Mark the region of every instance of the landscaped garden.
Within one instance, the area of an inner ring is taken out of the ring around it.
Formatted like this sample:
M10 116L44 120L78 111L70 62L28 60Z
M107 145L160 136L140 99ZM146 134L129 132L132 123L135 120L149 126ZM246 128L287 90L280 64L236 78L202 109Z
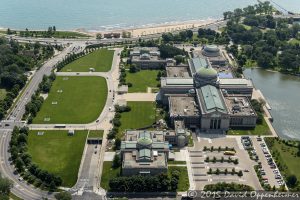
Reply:
M36 117L34 118L33 123L38 124L82 124L89 123L97 119L101 112L106 102L107 96L107 88L106 79L99 77L68 77L58 76L51 87L50 92L43 104L40 111L38 112Z
M134 73L126 72L126 81L129 87L128 91L131 93L140 92L146 93L148 87L155 88L157 87L160 82L159 81L157 78L157 76L160 70L141 70Z
M127 129L135 129L147 127L152 125L155 121L156 110L156 106L154 102L128 102L127 105L132 109L128 112L123 112L121 115L120 123L121 121L120 131L123 131Z
M68 136L68 131L39 131L35 130L29 132L28 139L28 152L32 158L32 162L37 164L41 170L45 170L58 176L62 178L62 186L68 187L72 187L76 182L85 143L87 134L87 131L75 131L75 134L72 136Z
M106 72L110 70L111 69L114 52L113 50L104 49L104 48L92 52L87 55L80 58L68 64L61 69L62 72L86 72L90 71L90 68L92 68L97 72Z
M264 118L262 124L257 124L255 128L253 129L232 129L227 132L228 135L271 135L271 132L268 125L265 120Z

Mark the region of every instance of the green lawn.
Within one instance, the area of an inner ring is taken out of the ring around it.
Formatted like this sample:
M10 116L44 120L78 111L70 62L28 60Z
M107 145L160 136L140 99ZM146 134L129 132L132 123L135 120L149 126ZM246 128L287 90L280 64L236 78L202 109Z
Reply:
M134 73L126 72L126 82L132 84L132 87L129 87L129 88L128 92L132 93L139 92L147 92L147 87L157 87L157 84L160 82L156 80L159 70L141 70L138 72Z
M120 131L124 131L126 129L134 129L146 127L151 125L155 122L156 106L154 102L128 102L127 105L131 107L131 111L129 112L125 112L121 114L121 124Z
M281 141L279 141L274 138L265 138L266 142L266 143L271 151L273 156L275 159L278 166L281 166L280 169L281 172L285 177L292 174L296 176L299 181L300 179L300 171L299 169L300 157L297 156L298 149L295 147L287 145Z
M5 89L0 89L0 100L2 100L6 97L6 93L7 93Z
M168 161L168 164L175 165L180 164L181 165L186 164L186 161L177 161L173 160L175 161Z
M90 130L88 136L88 138L99 138L97 137L102 138L103 136L104 131L102 130Z
M52 35L49 37L58 38L87 38L92 37L87 34L71 31L57 31ZM29 35L35 37L45 37L45 35L46 31L39 31L29 30ZM20 35L20 31L17 31L17 35ZM7 33L7 31L4 32Z
M180 171L180 175L178 185L177 191L187 191L189 188L189 181L187 169L186 167L170 166L168 168L168 172L169 176L171 176L171 172L172 170L176 170Z
M33 162L37 164L41 169L46 170L57 175L61 177L63 181L63 186L72 187L76 182L85 143L87 134L87 131L75 131L75 136L68 136L66 131L43 131L44 135L37 136L37 130L34 131L30 131L28 138L28 151L32 158Z
M112 161L104 161L103 163L103 167L101 180L101 184L100 184L102 188L106 189L104 190L109 190L109 180L116 177L120 175L120 167L115 169L112 168Z
M106 80L101 77L66 77L58 76L54 82L50 91L49 95L42 105L41 109L38 113L36 117L34 118L33 123L38 124L82 124L89 123L97 119L101 112L106 102L107 96L107 87Z
M63 67L61 71L64 72L71 72L69 71L78 72L88 72L90 68L94 68L96 72L106 72L110 70L111 68L114 52L113 50L103 49L99 49L89 54L74 61Z
M263 122L261 125L258 125L254 128L256 129L252 129L246 130L248 129L242 130L229 130L227 134L230 135L271 135L271 132L268 126L268 125L264 119Z

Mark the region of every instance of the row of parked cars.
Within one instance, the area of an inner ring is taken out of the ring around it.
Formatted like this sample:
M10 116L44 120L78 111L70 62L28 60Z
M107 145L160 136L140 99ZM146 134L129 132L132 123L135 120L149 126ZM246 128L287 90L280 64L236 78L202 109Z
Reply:
M260 144L261 147L268 164L273 171L275 178L276 179L279 186L285 185L284 181L274 161L265 143L265 142L262 141L258 136L257 141L258 141L262 142ZM261 168L260 172L262 176L263 175L266 175L265 171ZM265 180L264 178L263 180ZM266 179L267 181L267 178Z

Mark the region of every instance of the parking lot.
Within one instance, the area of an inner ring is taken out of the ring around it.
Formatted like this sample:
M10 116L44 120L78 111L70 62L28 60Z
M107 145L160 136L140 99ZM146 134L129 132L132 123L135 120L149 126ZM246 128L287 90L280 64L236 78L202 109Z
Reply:
M213 184L219 182L227 182L229 183L234 182L240 184L245 184L251 186L255 189L259 190L262 189L254 169L255 162L250 159L248 154L241 143L240 137L226 137L223 135L219 137L209 138L207 135L206 137L201 135L201 137L198 137L198 141L194 141L195 146L189 149L189 159L192 175L195 187L195 189L203 189L205 185L209 184ZM229 155L225 155L225 147L228 147L229 151L233 147L236 153ZM225 175L224 173L217 174L213 173L208 175L209 170L215 172L217 169L222 172L227 169L228 173ZM238 163L228 162L228 158L232 160L238 159ZM237 173L242 170L243 176L238 176ZM212 146L216 149L213 151L209 151ZM232 176L232 168L236 173ZM217 150L220 146L222 149L221 151ZM212 162L211 159L217 160L216 162ZM204 151L205 145L208 150ZM208 156L210 160L208 163L207 158ZM221 159L225 161L220 162Z
M271 187L275 186L277 188L281 187L280 186L285 184L280 173L280 172L277 167L275 162L274 162L270 153L263 139L257 139L257 137L252 137L253 146L259 159L258 163L261 163L260 172L264 180L264 182L270 184Z

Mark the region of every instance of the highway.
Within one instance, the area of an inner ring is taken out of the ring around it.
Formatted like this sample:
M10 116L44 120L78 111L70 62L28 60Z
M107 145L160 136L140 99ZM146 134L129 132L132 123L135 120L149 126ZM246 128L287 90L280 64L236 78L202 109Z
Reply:
M13 181L14 185L12 189L12 192L19 197L26 200L30 200L41 199L42 197L46 197L51 199L53 196L47 192L37 189L28 184L24 181L21 180L19 176L14 174L14 166L10 163L9 159L10 155L8 151L9 147L9 143L11 136L11 132L14 126L23 126L22 117L25 111L25 105L30 101L31 97L37 89L44 75L49 75L53 67L56 63L64 58L68 53L72 52L74 47L78 45L71 45L63 50L62 52L46 62L44 64L33 76L28 85L25 89L21 96L16 103L15 107L14 107L6 120L1 121L0 134L0 145L1 143L0 156L1 158L0 169L3 176L8 178ZM84 49L85 43L81 44L82 49Z

